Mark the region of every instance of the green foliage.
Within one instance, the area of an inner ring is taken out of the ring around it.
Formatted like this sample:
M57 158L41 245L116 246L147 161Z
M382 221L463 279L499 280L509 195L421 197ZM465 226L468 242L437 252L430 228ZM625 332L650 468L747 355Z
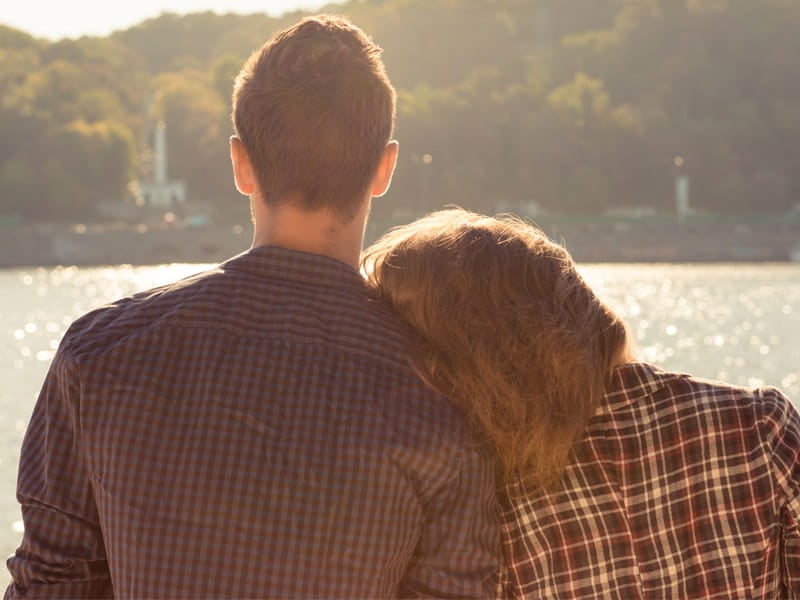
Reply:
M210 73L194 70L186 70L179 72L161 73L152 82L155 101L152 115L155 119L165 121L168 139L168 163L171 176L186 181L190 193L194 199L212 202L216 199L229 193L231 188L227 141L229 134L228 116L229 104L217 93Z
M211 67L211 75L213 87L220 97L225 101L226 105L230 105L234 81L244 61L244 58L232 53L228 53L215 60Z
M572 81L555 89L548 95L547 100L550 105L568 125L574 128L581 128L608 114L610 103L610 99L602 80L591 77L580 71Z
M279 28L275 21L264 15L247 16L230 14L218 15L209 11L186 15L163 13L160 17L149 19L130 29L114 34L113 38L134 51L143 58L150 73L155 74L167 70L175 70L185 66L192 60L197 67L206 67L225 52L247 55ZM230 42L220 48L220 42L232 32L246 40L242 47ZM257 39L251 34L255 31L259 32Z
M0 48L21 50L30 49L39 49L43 44L30 35L26 33L7 26L0 24Z
M681 170L692 178L692 206L706 212L754 211L788 212L800 199L800 78L796 76L796 57L800 55L800 2L794 0L352 0L334 8L360 25L382 45L388 71L398 89L398 127L401 155L391 194L374 206L377 215L417 214L451 202L487 212L534 205L555 213L601 213L620 206L672 211L676 155L685 159ZM276 31L300 16L219 15L207 12L183 16L167 13L109 37L46 42L0 25L0 213L40 220L102 219L95 204L126 198L129 182L152 177L152 134L158 120L167 123L169 177L186 180L189 200L211 204L216 218L241 220L243 203L236 201L229 170L230 99L233 80L245 58Z

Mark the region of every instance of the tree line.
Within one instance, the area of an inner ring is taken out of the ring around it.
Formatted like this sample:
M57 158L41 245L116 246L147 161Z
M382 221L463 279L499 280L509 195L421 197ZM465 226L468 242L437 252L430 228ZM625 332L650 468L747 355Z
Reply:
M679 172L690 176L692 203L697 210L712 213L753 212L788 213L800 202L800 85L795 62L800 53L800 0L354 0L330 8L353 19L382 45L388 72L399 92L397 133L402 155L390 194L375 205L378 214L418 214L451 202L487 213L507 208L576 215L596 215L621 206L667 214L673 210L675 177ZM232 80L246 56L274 32L298 19L300 12L275 18L264 15L220 15L209 12L185 15L165 14L109 36L48 42L0 25L0 215L30 221L90 221L99 219L98 202L130 201L152 172L152 129L158 120L167 123L169 176L186 181L189 201L211 206L215 220L238 221L246 212L231 183L227 145Z

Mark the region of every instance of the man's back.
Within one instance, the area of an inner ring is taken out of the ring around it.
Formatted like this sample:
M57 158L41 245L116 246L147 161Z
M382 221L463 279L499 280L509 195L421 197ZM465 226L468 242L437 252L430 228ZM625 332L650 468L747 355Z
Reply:
M800 588L800 415L777 389L747 390L662 371L644 363L631 363L616 369L612 386L595 416L589 422L582 440L575 447L565 475L550 493L508 500L504 517L504 548L509 569L506 595L530 598L757 598L794 597Z
M32 530L9 565L17 583L8 592L35 591L37 580L71 582L38 589L52 595L111 593L118 597L386 597L413 590L423 594L481 595L481 582L491 578L494 555L491 511L494 491L489 461L472 445L463 418L448 402L426 388L406 363L406 331L396 318L369 297L356 270L331 258L264 246L230 260L217 269L96 311L77 321L65 337L33 417L23 451L18 492Z

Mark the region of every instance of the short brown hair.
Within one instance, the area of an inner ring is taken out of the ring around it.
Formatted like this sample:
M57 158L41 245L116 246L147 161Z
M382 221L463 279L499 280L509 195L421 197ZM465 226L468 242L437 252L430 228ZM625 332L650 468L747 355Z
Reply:
M393 131L396 93L387 76L380 56L382 51L363 31L342 17L321 15L307 18L276 35L250 56L234 82L232 123L251 160L260 189L267 203L277 205L292 195L302 207L311 210L326 209L348 222L357 212Z
M430 384L462 406L490 442L499 459L499 471L503 481L519 480L529 490L546 487L559 479L568 462L569 450L596 409L617 360L627 352L626 325L597 298L578 273L569 253L533 226L513 217L488 217L458 209L438 211L409 225L393 229L363 253L362 262L369 284L400 313L420 334L415 366Z

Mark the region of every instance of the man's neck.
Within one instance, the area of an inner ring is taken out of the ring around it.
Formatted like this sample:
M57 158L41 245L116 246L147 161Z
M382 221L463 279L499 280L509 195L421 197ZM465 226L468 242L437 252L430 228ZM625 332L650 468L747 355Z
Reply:
M267 207L257 196L251 199L255 228L252 247L274 246L331 257L357 269L361 250L369 202L365 202L365 208L349 223L342 223L328 211L307 211L299 209L295 205L283 204L277 207Z

